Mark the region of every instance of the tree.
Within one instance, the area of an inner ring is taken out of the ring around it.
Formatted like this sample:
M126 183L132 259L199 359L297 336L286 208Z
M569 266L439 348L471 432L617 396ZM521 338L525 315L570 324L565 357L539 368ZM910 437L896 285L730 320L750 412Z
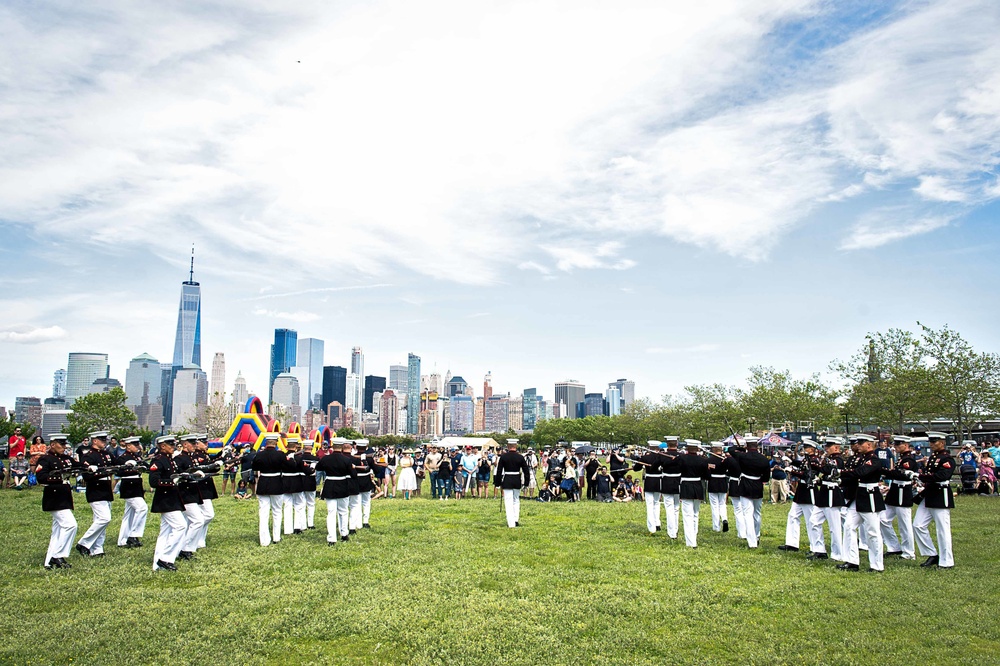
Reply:
M339 437L352 440L365 438L363 434L353 428L349 427L345 427L337 430L334 434Z
M938 409L932 386L933 380L918 339L908 331L897 329L867 335L867 343L848 362L834 361L830 367L850 383L846 393L847 401L843 407L846 412L876 425L889 424L900 433L904 431L906 423L933 415Z
M34 426L29 422L16 422L14 413L10 413L7 419L0 420L0 438L8 437L14 433L17 428L21 429L21 436L30 442L36 430Z
M1000 355L976 352L968 342L946 325L939 331L918 323L923 331L919 346L928 359L933 383L932 390L954 422L960 440L971 434L975 422L1000 413Z
M125 405L126 395L122 387L114 387L109 392L89 394L76 399L72 405L72 412L69 416L69 437L72 442L81 442L91 431L106 430L113 436L120 438L129 435L136 427L136 415Z
M804 380L794 379L789 371L778 371L771 367L753 366L748 381L749 389L744 393L740 402L741 411L760 424L780 427L786 423L794 424L799 421L812 421L817 428L833 426L839 422L836 401L837 393L822 383L817 373Z
M195 418L190 419L189 424L194 430L207 433L210 439L217 439L223 436L227 431L232 422L230 416L230 409L224 404L216 401L202 407Z
M744 417L739 404L742 394L737 388L720 384L698 385L684 387L686 394L678 402L678 409L686 415L687 425L681 431L687 436L707 441L720 440L731 435L730 427L736 428L743 423ZM683 415L679 415L683 421Z

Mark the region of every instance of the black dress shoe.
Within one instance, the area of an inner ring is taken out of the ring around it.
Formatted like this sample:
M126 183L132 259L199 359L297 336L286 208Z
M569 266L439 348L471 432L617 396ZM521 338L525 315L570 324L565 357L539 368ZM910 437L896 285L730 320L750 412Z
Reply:
M349 535L357 534L356 533L357 529L350 529L349 531Z
M920 566L923 567L928 567L938 565L939 561L939 556L935 555L927 558Z
M661 532L661 526L656 526L655 531L659 532L660 530Z
M43 568L46 570L51 570L57 565L53 564L50 560L50 562L46 564L43 564Z
M180 551L177 556L178 559L189 560L194 560L194 553L187 551Z
M348 540L349 542L349 537L348 535L345 535L341 536L341 541L347 542Z
M58 568L63 568L68 569L73 567L65 558L55 558L50 561Z
M293 532L293 534L302 534L304 530L300 529L294 529Z
M826 560L830 557L825 553L813 552L806 558L809 560Z
M156 565L159 569L162 569L170 571L177 571L177 568L175 564L166 562L162 560L157 560Z
M887 551L885 554L886 557L897 556L902 556L902 551Z
M78 543L75 548L82 556L89 557L90 553L89 549L85 547Z
M520 523L519 522L515 522L515 527L519 527L520 525Z
M315 529L315 526L307 526L307 528L305 528L310 530L312 529Z
M860 571L860 566L857 564L845 563L837 566L837 569L847 571Z
M778 546L778 550L789 551L795 552L799 551L799 548L794 546L786 545L788 544L785 544Z
M369 529L371 528L370 524L366 523L362 525L364 529Z
M729 531L729 524L728 520L723 520L722 527L722 532L726 533L727 532Z
M328 541L327 544L329 546L334 546L338 543L335 541Z

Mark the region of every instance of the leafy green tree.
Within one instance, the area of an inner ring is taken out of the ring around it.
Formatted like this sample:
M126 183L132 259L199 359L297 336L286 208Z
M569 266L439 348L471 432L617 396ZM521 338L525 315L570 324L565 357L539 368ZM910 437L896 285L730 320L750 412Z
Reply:
M812 421L815 428L826 428L838 424L840 412L836 403L837 392L824 384L816 373L805 379L794 379L789 371L778 371L772 367L753 366L748 381L748 390L744 392L740 401L740 411L761 426L779 428L786 423L794 425L801 421Z
M962 336L946 325L937 331L918 322L922 330L922 335L919 345L929 362L934 394L940 401L943 412L949 415L954 421L959 439L971 437L973 427L977 421L1000 413L1000 358L997 354L977 352Z
M0 438L8 437L13 434L18 427L22 430L21 434L29 443L34 435L36 429L30 422L16 422L14 413L9 413L7 419L0 420Z
M681 429L684 435L705 441L720 440L732 434L729 427L738 428L744 419L739 403L743 395L737 388L716 383L711 385L697 385L685 387L685 394L678 403L678 408L687 418L687 430Z
M337 430L335 434L338 437L354 440L355 439L364 439L365 437L362 433L350 427L345 427Z
M71 406L72 412L68 417L69 423L68 435L73 442L82 441L91 431L106 430L116 437L128 436L136 427L136 415L125 405L126 395L122 387L115 387L106 393L92 393L76 399Z

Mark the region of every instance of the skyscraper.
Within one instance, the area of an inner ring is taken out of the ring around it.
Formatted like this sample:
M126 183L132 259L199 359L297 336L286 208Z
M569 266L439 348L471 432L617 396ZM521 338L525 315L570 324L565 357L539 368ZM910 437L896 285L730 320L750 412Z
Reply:
M359 379L356 388L356 397L354 398L355 408L355 412L360 415L362 411L364 403L364 358L362 348L358 346L352 349L351 364L351 373L356 374ZM352 398L348 398L348 407L351 407Z
M159 361L147 353L143 353L132 359L126 372L125 390L126 396L126 405L131 408L136 415L138 425L153 430L157 430L163 417L162 392L161 386L163 375Z
M346 377L346 396L347 402L345 407L358 414L362 412L363 403L359 402L361 400L362 392L361 386L363 382L363 378L354 373L348 373Z
M492 384L492 376L489 370L484 378L483 398L487 400L493 395Z
M296 364L297 342L297 333L294 329L275 329L274 342L271 347L271 354L269 384L269 402L273 402L273 383L279 374L286 373Z
M323 403L323 375L324 341L316 338L303 338L298 341L296 365L307 368L307 383L300 386L300 395L304 410L313 409L326 409Z
M188 280L183 282L179 305L174 350L169 379L163 387L164 395L164 420L167 425L173 425L173 391L177 373L188 366L201 367L201 351L200 328L201 319L200 296L200 284L193 279L194 248L192 254ZM177 426L188 427L187 421Z
M449 402L450 412L450 427L448 432L456 434L463 434L472 432L473 428L474 408L474 404L472 398L463 395L459 395L450 398Z
M95 380L107 378L109 374L108 355L103 353L87 353L76 352L69 353L66 376L66 406L71 409L73 402L78 398L91 392L91 386Z
M203 408L207 405L208 395L208 375L196 365L190 365L175 371L174 376L174 385L172 391L172 410L170 423L175 429L190 428L199 417Z
M420 378L420 357L409 352L408 357L408 369L407 378L409 387L415 388L407 393L407 424L406 433L416 435L419 429L419 391L414 389L419 386Z
M386 390L386 378L380 376L368 375L364 377L364 395L363 404L364 412L371 413L375 411L375 406L373 402L373 393L380 392Z
M65 369L60 369L55 371L53 379L53 388L52 397L65 399L66 395L67 377L67 373Z
M245 378L244 379L239 371L237 377L234 382L234 387L232 395L233 402L237 407L238 410L242 410L244 407L249 397L249 394Z
M224 353L218 352L214 355L213 361L210 390L212 404L217 407L223 406L226 401L225 376L225 358Z
M564 403L567 407L568 413L570 418L576 418L576 405L585 401L585 385L574 380L567 380L555 384L555 403Z
M537 406L538 399L536 388L523 389L522 396L522 428L525 430L533 430L538 419Z
M408 368L404 365L391 365L389 372L389 383L388 388L392 389L397 394L401 393L404 394L408 393Z
M340 366L325 366L323 370L322 401L323 407L325 411L331 402L337 402L343 407L346 403L346 384L347 368Z
M397 399L395 393L392 389L387 389L382 393L379 414L379 427L378 431L379 435L395 435L397 431L397 424L398 410Z
M453 376L446 383L446 393L447 397L462 396L466 395L467 383L461 376Z
M606 412L608 416L616 416L621 414L622 401L619 389L615 385L610 385L605 394Z
M608 384L609 388L613 387L618 389L621 401L620 406L622 410L634 402L635 396L635 381L626 379L618 379Z
M42 403L40 399L36 397L15 397L15 419L19 422L28 423L37 428L41 425L42 419Z
M289 373L281 373L274 379L273 386L272 403L284 406L288 411L293 420L298 421L301 416L301 393L299 381L295 376ZM289 424L281 424L286 427Z

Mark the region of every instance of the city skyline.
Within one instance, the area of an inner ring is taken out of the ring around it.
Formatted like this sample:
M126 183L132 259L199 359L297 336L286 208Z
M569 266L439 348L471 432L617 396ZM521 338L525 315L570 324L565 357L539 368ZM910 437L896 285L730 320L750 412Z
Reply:
M324 365L346 367L353 346L364 348L364 373L386 377L412 353L421 357L422 374L459 374L478 390L489 371L496 390L517 395L527 386L551 400L554 384L573 377L602 395L618 376L636 381L636 396L655 399L703 382L743 385L751 365L765 365L839 382L827 365L857 352L870 331L949 325L984 352L1000 349L988 263L1000 244L1000 177L995 146L1000 144L1000 8L987 0L867 3L773 2L688 5L650 2L567 8L541 0L528 6L374 3L364 12L345 12L337 5L288 6L266 14L249 6L228 13L195 6L164 8L152 33L142 8L101 3L42 14L26 3L0 15L0 28L22 67L0 72L10 122L0 124L0 224L5 232L0 334L0 403L10 409L17 396L46 397L71 351L108 353L112 377L122 381L129 360L144 352L171 364L178 326L177 283L189 278L190 246L199 248L201 369L217 351L262 399L271 392L267 353L276 327L325 341Z

